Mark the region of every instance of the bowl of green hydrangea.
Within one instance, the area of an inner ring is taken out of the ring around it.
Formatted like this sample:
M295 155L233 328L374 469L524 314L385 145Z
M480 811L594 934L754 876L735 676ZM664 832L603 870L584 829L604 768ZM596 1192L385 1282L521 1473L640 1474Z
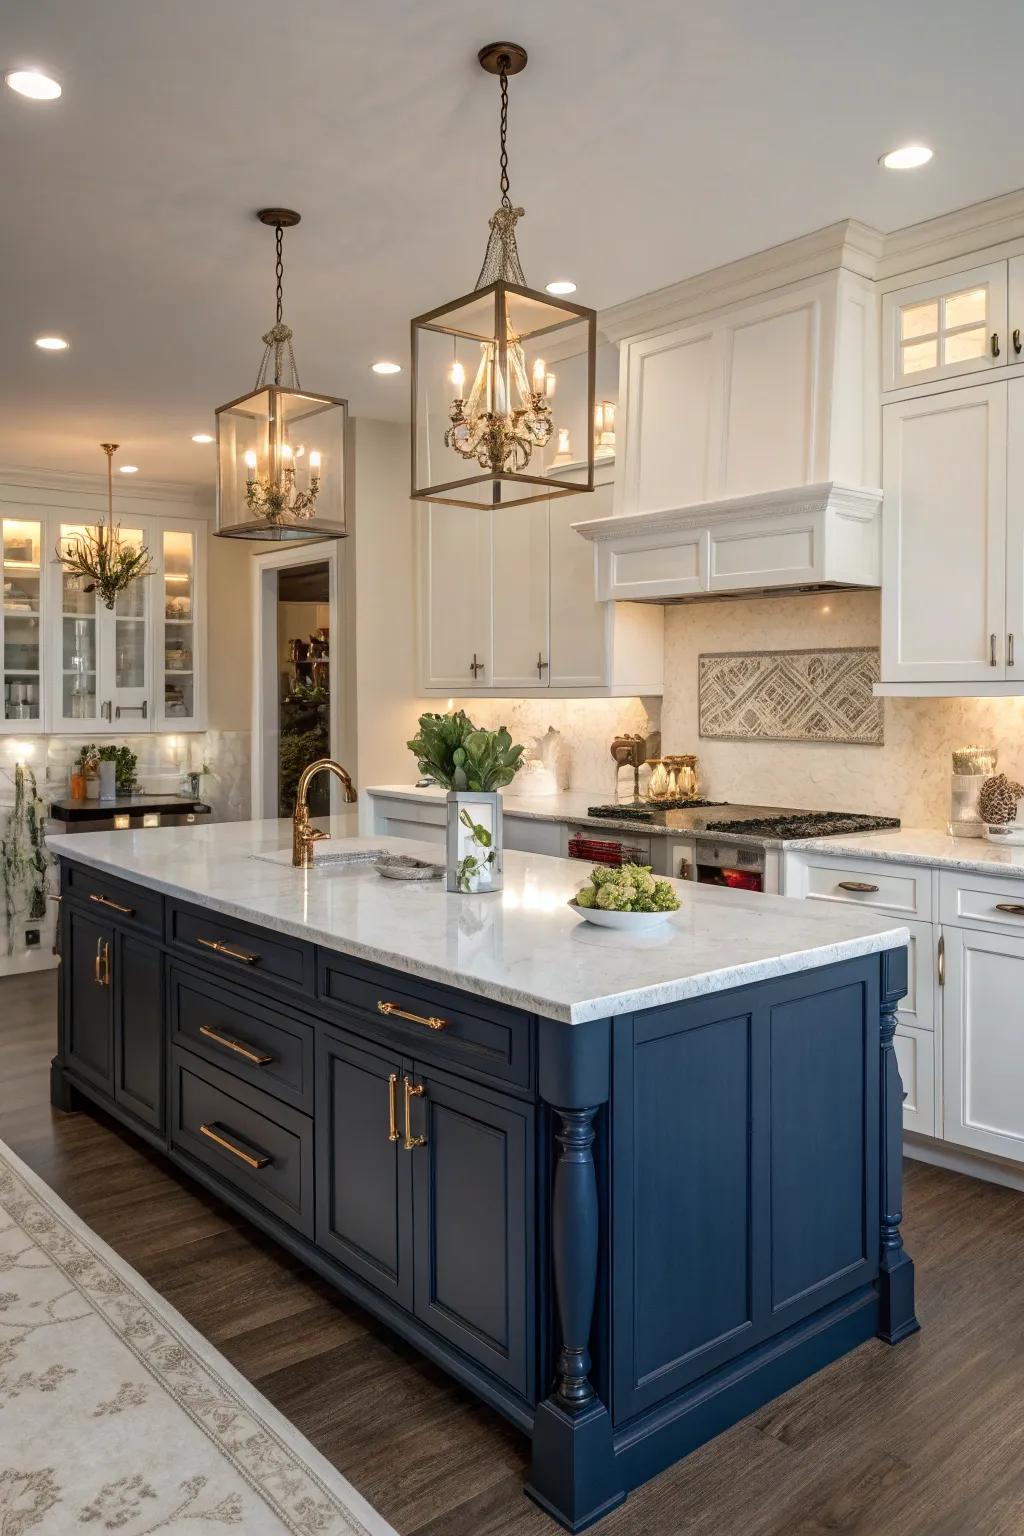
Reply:
M643 930L662 923L680 907L680 902L670 882L663 879L656 879L648 866L625 864L619 867L596 866L592 869L589 881L568 904L580 917L594 924L621 929Z

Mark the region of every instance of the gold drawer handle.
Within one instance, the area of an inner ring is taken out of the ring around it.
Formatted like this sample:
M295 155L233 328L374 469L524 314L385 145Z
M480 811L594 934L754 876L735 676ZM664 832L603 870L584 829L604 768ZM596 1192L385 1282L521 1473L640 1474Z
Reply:
M436 1016L423 1016L402 1009L395 1002L379 1000L377 1004L377 1010L381 1015L398 1017L424 1026L433 1031L439 1031L448 1027L449 1021Z
M275 1058L270 1054L257 1051L237 1040L223 1035L209 1026L203 1025L199 1030L200 1034L220 1046L240 1056L254 1065L262 1067L272 1062Z
M237 1146L209 1124L203 1122L199 1128L202 1135L206 1137L251 1168L258 1170L265 1168L271 1161L270 1157L262 1154L254 1155L245 1151Z
M877 885L864 882L846 880L838 882L838 888L846 891L858 893L876 893L880 890Z
M1024 917L1024 904L1012 903L998 903L994 906L996 911L1016 916Z
M408 1077L404 1077L405 1134L403 1143L405 1151L411 1151L426 1145L426 1137L422 1135L413 1137L411 1126L411 1100L415 1097L423 1097L425 1093L424 1085L411 1083Z
M113 910L123 915L135 916L135 909L121 904L98 893L93 892L88 896L90 901Z
M392 1143L398 1142L400 1138L397 1122L397 1088L398 1076L394 1073L390 1073L388 1080L389 1112L389 1127L388 1140Z
M243 962L250 965L258 963L260 955L235 949L220 940L210 940L199 937L196 942L200 945L223 955Z

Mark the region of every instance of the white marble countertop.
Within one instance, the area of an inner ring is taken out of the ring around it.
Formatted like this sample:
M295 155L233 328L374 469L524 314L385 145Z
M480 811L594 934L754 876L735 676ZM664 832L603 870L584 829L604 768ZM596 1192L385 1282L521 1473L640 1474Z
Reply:
M291 824L284 820L47 837L51 851L227 915L571 1024L677 1001L905 945L909 931L887 918L859 910L673 881L683 905L661 928L645 934L627 934L586 924L567 905L588 871L579 862L506 851L504 892L479 896L448 894L441 884L386 881L367 865L298 870L258 856L290 846ZM343 838L317 844L317 853L384 847L437 860L437 848L398 838Z
M787 842L786 851L809 851L852 858L860 857L999 876L1024 878L1024 846L1002 846L981 838L955 838L944 833L927 829L904 828Z

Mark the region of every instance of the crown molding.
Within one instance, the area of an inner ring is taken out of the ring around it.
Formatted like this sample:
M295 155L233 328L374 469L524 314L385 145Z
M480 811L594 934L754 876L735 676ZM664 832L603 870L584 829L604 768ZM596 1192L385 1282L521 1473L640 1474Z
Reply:
M595 543L619 542L632 537L668 534L715 526L753 516L777 516L782 518L800 514L818 514L831 510L845 517L865 521L877 517L882 501L882 490L846 486L832 481L811 484L650 512L630 513L572 524L575 532Z
M959 256L978 253L988 247L1024 237L1024 189L1018 189L919 223L892 231L883 237L883 250L876 275L880 280Z
M598 329L611 340L617 342L766 293L774 289L843 268L873 280L883 253L885 236L857 220L845 220L599 312Z
M20 494L29 494L33 502L45 502L48 494L62 499L54 505L66 506L68 498L89 501L97 498L105 508L107 497L107 479L105 473L88 473L5 466L0 466L0 502L18 501ZM139 502L173 504L191 516L211 517L214 504L214 487L188 482L158 481L135 477L128 483L114 483L114 506L130 506Z

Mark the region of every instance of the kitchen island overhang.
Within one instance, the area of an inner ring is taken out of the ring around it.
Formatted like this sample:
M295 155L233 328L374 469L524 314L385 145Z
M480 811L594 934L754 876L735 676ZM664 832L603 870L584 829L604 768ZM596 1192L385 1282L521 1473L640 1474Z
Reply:
M569 1529L583 1530L655 1472L850 1348L877 1335L893 1344L915 1329L912 1264L900 1242L902 1093L893 1046L897 1005L906 990L906 929L865 913L817 912L790 900L679 886L684 906L662 939L640 941L580 926L564 904L581 877L578 864L507 853L504 895L465 897L384 882L371 869L294 871L273 857L289 836L281 822L50 840L62 866L60 1039L52 1077L57 1104L99 1103L391 1326L533 1437L529 1493Z

